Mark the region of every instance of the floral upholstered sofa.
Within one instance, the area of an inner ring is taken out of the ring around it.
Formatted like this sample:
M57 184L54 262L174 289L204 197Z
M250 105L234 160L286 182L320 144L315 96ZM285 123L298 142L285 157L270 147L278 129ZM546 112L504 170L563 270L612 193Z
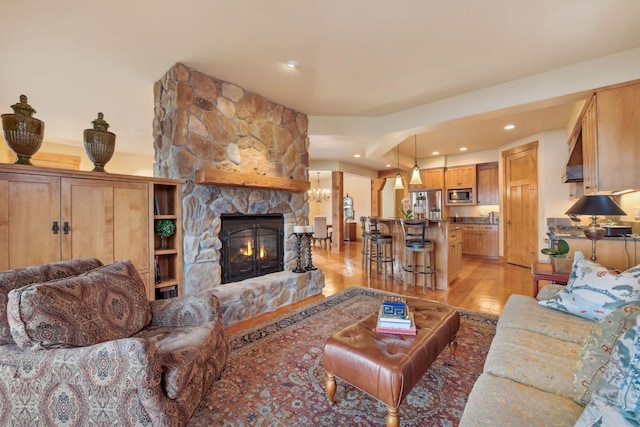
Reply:
M475 383L462 416L460 427L479 426L520 426L524 427L569 426L638 426L640 420L640 265L617 275L610 274L606 268L584 258L581 253L576 252L571 275L567 286L549 285L542 289L537 299L522 295L511 295L500 316L495 336L486 359L483 372Z
M0 272L0 425L43 426L131 425L138 426L182 426L187 423L206 392L223 371L229 351L229 341L222 324L219 303L213 294L201 294L151 302L147 300L144 286L133 265L126 260L103 266L98 259L82 259Z

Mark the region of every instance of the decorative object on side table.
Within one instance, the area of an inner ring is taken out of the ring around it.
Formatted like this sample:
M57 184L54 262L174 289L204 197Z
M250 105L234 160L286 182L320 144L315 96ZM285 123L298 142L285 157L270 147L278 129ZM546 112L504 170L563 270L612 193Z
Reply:
M591 216L592 221L589 226L584 228L584 233L587 239L592 240L592 253L591 260L596 262L596 241L602 239L605 234L605 229L599 226L597 222L598 216L623 216L627 214L607 195L587 195L582 197L565 213L568 215L587 215Z
M563 273L571 271L573 259L566 256L568 255L569 249L569 245L564 239L559 239L555 247L542 248L541 253L549 256L554 272Z
M13 114L2 114L2 121L4 137L9 147L17 156L16 164L32 165L30 159L40 148L43 140L44 132L44 122L31 116L37 111L28 104L28 99L26 95L20 95L20 102L11 106L14 112Z
M116 134L108 131L109 125L104 119L103 113L99 112L96 120L92 121L93 129L84 129L84 145L88 156L94 165L93 171L102 172L106 172L104 167L114 154Z
M155 233L161 238L161 242L160 249L167 249L166 239L170 237L174 234L176 227L172 220L157 220L155 223Z

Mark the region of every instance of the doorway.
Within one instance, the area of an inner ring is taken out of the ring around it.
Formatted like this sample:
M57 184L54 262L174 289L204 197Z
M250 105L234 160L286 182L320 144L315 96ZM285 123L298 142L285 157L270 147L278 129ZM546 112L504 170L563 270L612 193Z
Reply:
M522 146L507 150L502 153L504 172L504 246L505 259L507 263L528 267L530 267L537 254L538 207L537 176L537 141Z

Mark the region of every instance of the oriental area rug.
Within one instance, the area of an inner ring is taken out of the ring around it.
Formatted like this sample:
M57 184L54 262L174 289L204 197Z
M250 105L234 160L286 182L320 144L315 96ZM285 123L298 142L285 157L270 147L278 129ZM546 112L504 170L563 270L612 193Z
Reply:
M231 426L287 427L298 426L384 426L387 410L385 405L339 379L333 408L329 406L325 385L325 374L323 366L323 345L326 339L343 328L378 310L383 297L386 293L361 287L352 287L347 290L231 336L231 353L222 376L211 388L189 423L188 427ZM461 323L455 360L451 361L449 350L445 349L400 405L399 414L401 426L457 426L473 384L482 371L486 355L495 332L496 317L461 310Z

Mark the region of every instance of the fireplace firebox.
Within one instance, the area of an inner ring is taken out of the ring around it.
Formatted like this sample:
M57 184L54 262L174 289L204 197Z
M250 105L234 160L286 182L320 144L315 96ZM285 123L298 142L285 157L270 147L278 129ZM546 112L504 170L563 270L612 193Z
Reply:
M222 275L221 284L229 283L276 272L283 271L284 267L284 216L280 214L246 215L239 214L222 214L221 219L220 239L222 243L221 260Z

